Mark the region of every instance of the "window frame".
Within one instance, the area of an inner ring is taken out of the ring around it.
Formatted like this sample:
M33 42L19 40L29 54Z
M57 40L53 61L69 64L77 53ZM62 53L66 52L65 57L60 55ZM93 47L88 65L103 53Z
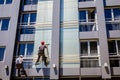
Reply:
M23 42L18 42L17 47L16 57L17 56L21 55L20 54L19 50L20 52L20 45L23 44L25 45L25 47L24 51L23 56L29 58L33 56L34 54L34 53L31 55L27 55L27 49L28 51L27 47L28 49L28 44L32 44L33 46L33 53L34 51L34 41L27 41Z
M81 46L81 42L87 42L87 46L88 44L87 49L88 49L87 52L88 50L88 55L85 55L85 56L90 57L90 56L94 56L98 57L99 55L99 44L98 40L86 40L88 41L84 40L81 40L80 43ZM96 42L97 44L97 51L96 55L92 55L92 53L90 53L91 48L90 47L90 42ZM83 58L84 56L84 55L81 55L81 51L80 49L80 54ZM83 52L83 54L84 54L84 53Z
M1 31L5 31L9 30L10 22L10 18L8 17L9 18L5 17L7 18L0 18L0 29ZM3 24L3 20L6 20L4 19L8 20L7 28L6 29L2 29L3 26L4 28Z
M37 12L23 12L20 17L20 25L31 25L36 23L37 17ZM28 15L27 22L25 24L23 21L23 17L26 13ZM35 20L36 18L35 22L31 22L31 16L32 14L36 14L36 17Z
M5 58L6 50L6 46L0 46L0 48L4 48L3 58L0 60L0 62L3 62Z
M115 47L116 53L110 53L109 50L109 45L108 48L109 55L120 55L118 49L119 51L118 46L118 41L120 41L120 39L112 40L111 38L109 41L108 39L108 43L110 41L115 41Z

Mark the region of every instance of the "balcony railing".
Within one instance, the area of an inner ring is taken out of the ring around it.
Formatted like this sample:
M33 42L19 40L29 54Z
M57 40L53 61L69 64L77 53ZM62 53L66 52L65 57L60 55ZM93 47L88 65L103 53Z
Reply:
M112 23L106 23L106 26L107 30L120 30L120 23L114 23L116 22Z
M98 57L94 58L81 58L80 62L81 60L81 65L80 63L81 67L82 68L86 68L90 67L88 68L93 67L99 67L99 58Z
M95 23L93 24L80 24L79 26L79 30L80 32L93 31L97 31L97 28Z

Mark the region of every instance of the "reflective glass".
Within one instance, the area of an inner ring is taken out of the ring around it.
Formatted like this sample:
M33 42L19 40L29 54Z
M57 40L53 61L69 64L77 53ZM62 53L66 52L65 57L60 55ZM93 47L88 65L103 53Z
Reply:
M81 56L87 56L88 54L88 43L86 42L81 42L80 47L81 45Z
M97 55L98 51L97 53L97 42L96 41L92 41L91 43L90 41L90 55L94 55L92 56Z
M86 11L79 11L79 21L82 22L86 22Z
M112 18L111 9L105 9L105 17L106 21L111 20L112 20Z
M27 24L28 22L28 20L29 14L23 14L22 17L22 24Z
M119 55L120 53L120 40L118 40L117 42L118 50Z
M10 19L2 19L2 23L1 30L8 30L9 24Z
M20 44L19 47L19 55L24 55L25 53L25 44Z
M6 4L11 4L12 2L12 0L6 0Z
M0 61L3 61L4 56L5 48L0 48Z
M34 24L36 21L36 13L31 13L30 16L30 24Z
M26 55L29 56L33 55L34 44L27 44L27 51Z
M4 4L4 0L0 0L0 4Z
M120 8L115 8L117 9L113 9L114 17L115 20L120 20Z
M108 45L109 53L112 55L116 55L116 45L115 40L110 40L112 41L108 41Z
M35 28L21 28L21 30L20 34L34 34Z
M112 30L112 24L106 24L107 31L108 30Z

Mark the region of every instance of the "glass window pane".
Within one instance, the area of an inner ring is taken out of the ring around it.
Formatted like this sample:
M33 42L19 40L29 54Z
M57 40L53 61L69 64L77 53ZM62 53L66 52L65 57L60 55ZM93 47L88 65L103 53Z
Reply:
M3 61L5 48L0 48L0 61Z
M109 30L114 30L112 28L112 24L106 24L106 29Z
M86 11L79 11L79 21L82 22L86 22Z
M112 55L116 55L116 47L115 40L110 40L112 41L108 41L108 43L109 53Z
M36 22L36 13L31 13L30 16L30 24L32 24Z
M33 4L37 4L38 2L38 0L33 0L32 3Z
M24 55L25 53L25 44L20 44L19 47L19 55Z
M20 34L34 34L34 32L35 28L21 28L21 30Z
M88 18L89 22L94 22L95 20L95 10L94 9L90 9L89 11L88 9Z
M88 43L86 42L81 42L80 47L81 45L81 55L83 56L88 55Z
M111 20L112 19L111 10L112 9L105 9L105 17L106 21Z
M26 55L28 56L33 55L33 52L34 44L27 44L27 51Z
M12 2L12 0L6 0L6 4L11 4Z
M98 51L97 53L97 42L90 42L90 55L97 55Z
M2 22L1 30L8 30L9 23L9 19L3 19Z
M119 63L120 61L118 60L110 60L110 67L119 67Z
M31 1L33 0L24 0L24 5L28 5L32 3Z
M113 9L114 17L115 20L120 20L120 8L115 8L117 9Z
M4 0L0 0L0 4L4 4Z
M117 41L118 48L118 52L120 55L120 40Z
M23 24L27 24L28 22L28 20L29 14L23 14L22 18L22 22Z

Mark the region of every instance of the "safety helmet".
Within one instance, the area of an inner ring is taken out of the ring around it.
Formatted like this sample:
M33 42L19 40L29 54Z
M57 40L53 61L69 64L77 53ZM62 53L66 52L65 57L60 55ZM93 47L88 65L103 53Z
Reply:
M23 55L18 56L22 58L23 58Z
M44 45L46 43L43 41L42 40L41 45Z

